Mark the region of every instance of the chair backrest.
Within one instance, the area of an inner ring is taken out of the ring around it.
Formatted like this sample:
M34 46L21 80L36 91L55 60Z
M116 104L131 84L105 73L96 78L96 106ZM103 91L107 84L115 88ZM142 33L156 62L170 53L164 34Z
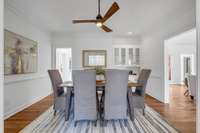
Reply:
M196 87L197 89L196 84L196 80L197 80L195 75L189 75L188 78L188 82L189 94L192 96L196 97L196 92L197 90Z
M104 112L105 114L104 119L108 120L117 119L126 119L127 117L127 97L128 81L128 77L129 71L127 70L123 70L111 69L109 70L105 70L105 77L106 81L105 90L105 108Z
M55 70L48 70L48 74L49 74L53 89L53 92L55 97L58 96L64 92L64 89L63 88L59 88L58 86L63 83L59 70L53 69Z
M142 87L136 87L136 93L137 93L142 96L145 96L146 90L146 88L147 82L151 73L151 70L149 69L142 69L139 75L137 83L138 82L140 84L142 84Z
M75 121L82 120L96 120L97 118L97 112L96 93L96 71L94 70L73 70L72 73L74 89L74 109Z

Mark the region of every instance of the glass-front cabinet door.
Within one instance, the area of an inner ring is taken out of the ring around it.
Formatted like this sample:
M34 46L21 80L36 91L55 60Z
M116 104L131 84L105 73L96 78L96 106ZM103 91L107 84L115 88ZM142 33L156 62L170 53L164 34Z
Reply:
M120 49L118 48L114 48L114 56L115 58L114 59L115 65L120 65Z
M121 47L115 47L114 50L114 59L115 65L120 66L139 66L140 64L140 48L136 47L125 47L127 48Z
M127 52L128 50L128 56L129 54L128 59L128 65L133 65L134 63L134 55L133 48L128 48Z
M126 58L127 54L126 56L126 49L125 48L121 48L121 65L126 65L126 60L127 62Z

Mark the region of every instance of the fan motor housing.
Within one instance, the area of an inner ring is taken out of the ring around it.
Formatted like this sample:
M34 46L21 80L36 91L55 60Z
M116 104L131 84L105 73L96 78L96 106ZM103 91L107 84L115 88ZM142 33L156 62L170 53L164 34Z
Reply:
M97 20L101 20L102 18L101 14L98 14L96 18Z

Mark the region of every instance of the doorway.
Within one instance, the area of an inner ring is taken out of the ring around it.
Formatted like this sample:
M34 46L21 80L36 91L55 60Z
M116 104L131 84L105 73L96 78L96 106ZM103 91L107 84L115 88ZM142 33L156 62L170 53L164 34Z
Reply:
M172 92L176 92L172 88L173 85L177 85L181 87L175 87L178 88L184 88L186 80L186 77L190 75L196 75L196 29L192 29L190 30L182 33L166 40L165 41L164 49L165 71L165 103L170 103L170 98L176 94ZM188 88L187 86L186 90L181 91L180 89L181 96L183 96L182 92L184 92L189 89ZM180 98L179 96L176 97Z
M195 86L194 79L197 77L197 65L196 67L197 62L196 58L197 58L196 54L197 52L196 33L196 29L192 29L192 30L187 31L173 37L166 40L165 39L164 50L164 61L165 87L165 103L169 103L168 104L172 111L173 110L178 110L182 107L182 110L189 111L193 110L193 112L187 112L188 116L188 121L194 122L193 123L194 126L195 124L197 119L196 118L196 101L190 96L195 97L194 93L197 89L198 88L194 87L191 86Z
M184 83L185 76L186 77L189 75L194 75L194 55L193 54L187 55L183 55L185 54L181 55L181 81L183 85Z
M72 79L72 49L70 48L56 48L56 69L58 69L60 71L62 79L64 80L62 81L71 81Z

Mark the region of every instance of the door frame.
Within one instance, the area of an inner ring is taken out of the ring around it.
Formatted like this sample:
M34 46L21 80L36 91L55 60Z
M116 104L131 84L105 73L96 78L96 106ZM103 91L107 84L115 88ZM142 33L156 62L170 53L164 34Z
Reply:
M3 20L4 16L3 18L4 12L4 0L0 0L0 132L3 133L4 131L4 120L3 116L4 117L3 113L4 111L3 112L4 108L4 90L3 92L4 86L4 82L3 84L4 78L3 66L4 62L3 64L4 59L3 59L4 43L4 18Z
M197 85L197 111L196 115L197 113L196 118L197 120L196 125L196 129L197 133L200 133L200 0L196 0L196 20L197 36L197 50L196 48L197 52L197 62L196 67L197 65L197 75L198 79L197 82L198 80Z

